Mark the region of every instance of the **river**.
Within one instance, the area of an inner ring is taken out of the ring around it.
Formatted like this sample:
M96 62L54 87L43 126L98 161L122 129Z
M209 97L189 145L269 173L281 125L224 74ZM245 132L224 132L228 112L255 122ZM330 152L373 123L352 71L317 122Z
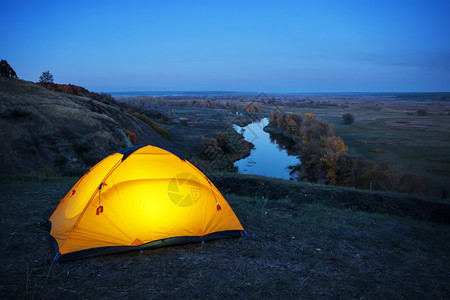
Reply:
M300 163L296 156L289 155L285 149L276 142L273 138L271 139L270 134L264 131L263 129L269 122L267 117L243 127L233 125L234 129L239 133L243 134L245 139L255 145L255 147L249 156L243 159L236 161L234 165L238 168L238 173L261 175L269 177L273 177L286 179L290 179L288 166Z

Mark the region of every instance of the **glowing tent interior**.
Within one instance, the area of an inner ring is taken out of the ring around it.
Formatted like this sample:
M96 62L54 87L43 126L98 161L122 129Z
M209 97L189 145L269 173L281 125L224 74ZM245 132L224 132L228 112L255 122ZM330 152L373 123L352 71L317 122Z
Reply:
M120 151L105 158L84 175L61 201L49 219L51 227L50 234L55 240L56 255L53 262L66 261L100 255L200 241L237 236L241 236L244 229L228 203L217 189L204 174L186 160L176 151L148 145L140 145Z

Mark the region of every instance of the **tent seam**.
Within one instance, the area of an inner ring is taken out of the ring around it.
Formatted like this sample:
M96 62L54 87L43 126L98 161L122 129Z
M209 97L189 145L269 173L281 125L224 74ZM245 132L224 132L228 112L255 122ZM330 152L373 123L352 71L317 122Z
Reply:
M72 228L66 240L61 247L62 248L68 243L75 229L78 225L85 213L88 208L89 207L98 191L98 185L93 194L88 202L80 215ZM100 184L104 182L117 168L123 162L122 157L111 169L107 174L101 181Z

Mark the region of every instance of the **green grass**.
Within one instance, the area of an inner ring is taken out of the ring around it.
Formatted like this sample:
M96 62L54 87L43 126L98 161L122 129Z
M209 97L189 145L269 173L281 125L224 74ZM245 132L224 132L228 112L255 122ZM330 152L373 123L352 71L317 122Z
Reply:
M258 299L263 298L380 299L403 298L412 299L423 298L442 299L450 294L449 264L450 234L449 226L397 216L354 211L325 205L320 202L304 203L295 198L270 199L229 194L225 196L249 234L257 239L241 238L209 242L202 248L200 243L145 251L98 257L53 265L38 265L42 260L52 258L54 253L45 229L37 224L48 219L60 200L75 182L76 178L48 178L25 176L11 178L2 176L0 180L0 204L1 213L0 299L50 299L73 298L80 299L139 298L243 298ZM296 185L287 181L287 185Z
M426 102L422 104L432 114L422 117L415 114L417 103L404 102L403 107L393 102L384 102L381 111L366 107L364 103L354 104L349 108L344 109L338 107L328 108L296 109L289 108L290 112L313 113L316 117L335 123L336 135L341 136L352 153L360 154L379 163L390 162L400 165L402 173L411 173L420 177L426 187L425 194L441 197L446 189L446 198L450 198L450 144L450 116L442 115L439 107L432 103ZM355 117L355 126L343 124L342 117L343 113L352 113ZM376 148L384 149L385 153L379 154L371 151ZM405 109L414 112L412 115L405 114Z

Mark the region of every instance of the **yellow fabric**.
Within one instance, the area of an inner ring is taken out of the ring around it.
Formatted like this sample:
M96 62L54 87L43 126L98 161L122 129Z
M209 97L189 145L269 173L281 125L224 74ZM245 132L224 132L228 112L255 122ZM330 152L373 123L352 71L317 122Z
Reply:
M123 155L116 153L104 159L82 178L62 200L50 219L52 223L51 235L56 239L61 254L98 247L111 246L134 246L165 238L185 236L201 236L215 232L231 230L243 230L242 226L229 205L220 193L199 170L189 163L167 151L154 146L146 146L136 151L122 161ZM103 213L97 214L97 208L103 206ZM217 202L221 209L217 210Z

